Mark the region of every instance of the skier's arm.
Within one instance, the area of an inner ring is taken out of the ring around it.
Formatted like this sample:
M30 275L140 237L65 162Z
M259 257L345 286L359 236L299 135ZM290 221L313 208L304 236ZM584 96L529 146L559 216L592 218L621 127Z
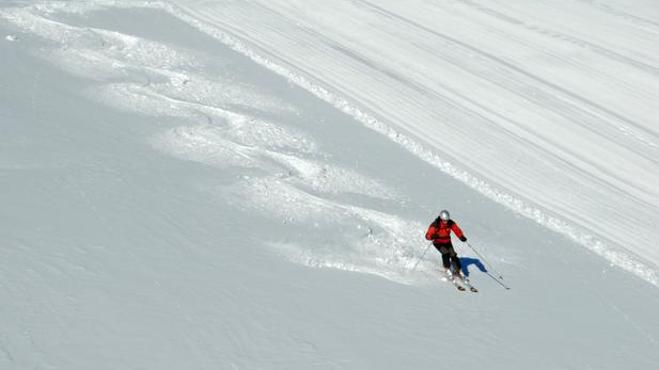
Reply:
M467 240L462 231L457 224L457 223L454 222L451 227L452 230L455 234L462 242L466 242Z
M433 240L435 236L436 232L436 230L434 224L431 224L428 229L425 236L427 240Z

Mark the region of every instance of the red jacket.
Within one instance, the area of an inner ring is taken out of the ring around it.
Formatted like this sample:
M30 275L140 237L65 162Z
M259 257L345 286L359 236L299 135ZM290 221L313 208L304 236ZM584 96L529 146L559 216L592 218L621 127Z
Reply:
M451 244L450 234L452 230L457 237L464 241L466 240L461 229L459 227L454 221L450 220L444 222L440 220L435 220L429 227L427 231L425 236L427 240L432 240L434 244Z

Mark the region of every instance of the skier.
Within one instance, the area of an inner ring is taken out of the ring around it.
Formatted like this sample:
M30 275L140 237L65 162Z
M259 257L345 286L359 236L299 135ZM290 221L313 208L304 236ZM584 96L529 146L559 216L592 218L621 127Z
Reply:
M444 267L448 276L456 275L460 277L461 267L460 261L453 247L451 240L451 230L462 242L466 242L467 240L462 231L454 221L450 219L450 213L446 210L442 210L436 220L431 223L426 233L426 240L432 240L434 246L441 254ZM451 272L451 263L453 263L454 272Z

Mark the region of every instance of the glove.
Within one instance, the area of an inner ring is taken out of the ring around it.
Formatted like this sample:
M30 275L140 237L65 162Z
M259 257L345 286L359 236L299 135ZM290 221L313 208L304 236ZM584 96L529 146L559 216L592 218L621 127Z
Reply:
M463 236L461 238L460 236L460 240L463 242L466 242L467 240L467 238Z

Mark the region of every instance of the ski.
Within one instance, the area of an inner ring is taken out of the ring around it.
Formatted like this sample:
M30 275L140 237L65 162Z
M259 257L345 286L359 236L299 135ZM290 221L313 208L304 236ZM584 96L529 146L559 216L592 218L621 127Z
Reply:
M478 292L478 289L474 287L468 279L467 277L461 276L461 277L463 284L467 286L471 292L476 293Z
M467 287L472 293L477 293L478 289L473 286L467 277L461 274L447 273L446 274L446 279L450 280L457 289L461 291L466 291Z
M461 273L459 273L458 275L457 273L457 278L461 281L463 285L467 287L471 292L476 293L478 292L478 288L477 290L471 283L467 277Z
M455 287L460 291L466 291L466 288L458 283L456 279L451 279L452 282Z
M453 274L449 273L445 273L445 277L444 279L449 281L460 291L466 291L466 288L458 282L458 280Z

